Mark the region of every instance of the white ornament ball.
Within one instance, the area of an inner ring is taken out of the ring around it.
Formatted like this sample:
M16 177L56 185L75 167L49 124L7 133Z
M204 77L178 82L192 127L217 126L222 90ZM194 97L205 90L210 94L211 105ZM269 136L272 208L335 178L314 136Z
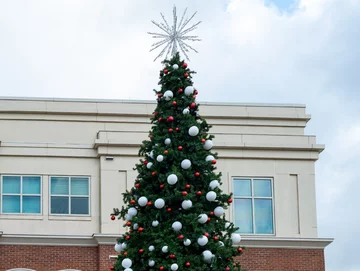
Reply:
M128 214L132 217L137 215L137 209L133 207L132 207L128 209Z
M189 209L192 207L192 201L190 200L185 200L181 203L183 204L181 205L184 210Z
M204 250L206 251L202 251L204 252L202 253L205 261L210 260L211 259L213 254L212 253L212 252L208 250Z
M169 145L171 143L171 139L170 138L166 138L164 141L165 145Z
M149 246L148 250L150 251L154 251L154 249L155 249L153 245Z
M155 265L155 261L151 260L149 260L148 264L151 268L152 267Z
M165 202L164 200L160 198L161 199L157 199L154 204L157 209L160 209L164 207L165 206Z
M156 159L157 159L158 162L162 162L164 159L163 155L158 155Z
M216 207L214 210L214 214L218 217L222 216L224 213L224 208L220 206Z
M126 214L125 219L125 220L130 221L132 218L133 217L128 214Z
M122 245L118 243L117 244L116 243L114 247L115 251L116 251L120 253L122 250Z
M222 246L224 246L224 243L221 241L219 241L219 245Z
M174 174L170 174L167 178L167 182L171 185L173 185L177 183L178 179L178 177Z
M138 224L136 222L133 226L133 227L136 231L138 228Z
M125 271L134 271L130 268L126 268L126 269L123 270Z
M152 222L152 226L155 227L157 227L159 224L160 223L156 220Z
M179 68L178 64L174 64L172 67L174 68L172 69L176 69L175 70Z
M162 252L165 253L169 252L168 251L168 246L163 246L162 248Z
M201 214L198 219L198 222L202 224L205 224L207 222L208 218L209 217L205 214Z
M197 239L197 243L201 246L205 246L208 242L208 238L204 235L203 236Z
M127 245L125 242L121 244L122 248L122 249L126 249Z
M150 169L152 167L153 163L151 162L150 162L147 164L147 168Z
M163 95L166 101L168 101L172 99L173 97L173 92L170 90L166 90L168 91L165 91L164 95Z
M180 231L182 228L182 223L178 221L177 221L173 223L172 226L173 230L176 231Z
M185 115L190 113L190 110L187 108L186 107L183 111L184 116Z
M146 206L148 202L148 199L144 196L140 197L138 200L138 204L142 207Z
M125 258L122 262L122 266L125 268L130 268L132 264L132 263L131 259L127 258Z
M232 242L233 244L237 244L240 243L241 239L241 238L240 234L234 233L232 233L231 236Z
M149 157L153 158L154 152L155 151L151 151L149 155Z
M184 91L185 95L189 96L192 95L193 95L194 91L194 87L192 86L187 86Z
M189 169L191 166L191 161L188 159L184 159L181 163L181 167L184 169Z
M226 222L225 225L225 229L228 229L230 227L231 223L230 222Z
M213 202L216 198L216 193L213 191L211 191L206 194L206 199L211 202Z
M211 155L209 155L204 159L208 162L216 159L215 158L215 157Z
M178 270L178 265L175 263L171 265L171 270L174 271Z
M218 180L214 180L210 182L209 186L212 190L215 189L215 188L220 186L220 184Z
M203 146L204 149L206 150L210 150L213 146L213 142L210 140L206 140Z
M187 240L183 240L185 241L183 242L185 246L189 246L191 244L191 240L189 239L185 239Z
M199 131L199 128L197 126L193 126L189 128L188 133L190 136L194 136L198 135Z

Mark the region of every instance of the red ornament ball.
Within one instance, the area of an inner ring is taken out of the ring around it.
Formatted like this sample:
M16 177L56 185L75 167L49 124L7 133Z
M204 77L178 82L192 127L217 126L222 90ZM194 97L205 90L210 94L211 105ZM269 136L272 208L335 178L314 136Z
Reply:
M187 68L187 63L185 61L182 65L183 68Z
M195 109L196 105L195 103L191 103L190 106L191 109Z
M199 196L203 193L201 191L197 191L196 195L197 194Z
M134 185L136 186L134 187L139 188L140 186L140 184L138 183Z
M185 188L188 189L190 189L191 185L190 187L190 184L186 184Z
M139 227L138 230L138 232L143 232L145 230L141 227Z
M159 99L160 98L162 97L162 93L160 93L157 95Z
M168 74L168 70L166 68L164 71L165 74Z
M161 266L160 265L159 270L163 271L165 269L163 268L165 267Z
M204 236L209 237L209 235L206 231L204 234Z
M152 204L152 202L150 200L147 204L147 206L151 206Z
M134 205L136 202L135 200L130 200L130 204Z
M116 217L113 215L111 216L111 220L115 220Z
M125 256L129 255L128 254L126 251L122 254Z
M179 235L178 238L179 239L183 239L185 237L183 235Z
M213 237L214 241L218 241L218 237L216 236Z
M164 150L164 154L167 154L168 152L168 150Z
M227 201L229 204L233 202L232 198L229 198L231 199L227 199L229 200Z
M163 189L165 185L164 184L160 184L159 188L160 186L160 189Z
M172 133L173 131L172 127L171 129L170 127L168 130L169 133Z
M167 208L167 212L171 212L173 210L170 208L171 207Z
M129 240L130 239L130 235L128 235L127 237L126 235L126 240Z
M164 119L161 117L157 119L159 120L158 121L160 122Z
M131 229L128 231L131 233L134 231Z
M183 191L182 194L184 196L186 196L188 193L185 191Z
M146 160L142 163L145 165L149 164L148 163L148 161Z
M127 226L131 226L131 222L129 220L126 224Z
M206 140L203 138L202 140L201 138L201 143L205 143Z
M144 249L139 249L139 253L143 253L144 251Z
M183 150L183 147L182 146L178 146L178 150L181 151Z
M177 104L176 100L175 102L174 100L172 103L173 106L176 106Z
M167 122L171 122L174 121L174 117L170 116L167 118Z
M210 216L214 216L214 212L210 212L209 214Z
M215 159L211 161L212 164L216 164L217 161Z
M195 90L195 93L193 94L197 95L198 94L198 90Z
M169 257L171 259L175 259L176 258L175 254L170 254Z
M184 76L186 78L190 75L187 73L185 73Z
M110 266L110 270L115 270L114 266Z
M195 172L195 176L198 177L200 176L200 173L199 172Z
M158 112L156 110L154 113L154 116L157 116L158 114Z
M186 262L185 265L186 267L190 267L191 266L190 262Z
M174 129L178 132L180 129L177 127Z
M240 247L236 250L240 253L242 253L243 249Z
M209 217L208 216L207 222L210 222L211 218Z
M156 171L152 172L152 176L156 176L156 172L154 172Z
M228 266L224 269L227 271L231 270L230 269Z
M180 88L178 91L178 93L182 93L183 91L184 90Z

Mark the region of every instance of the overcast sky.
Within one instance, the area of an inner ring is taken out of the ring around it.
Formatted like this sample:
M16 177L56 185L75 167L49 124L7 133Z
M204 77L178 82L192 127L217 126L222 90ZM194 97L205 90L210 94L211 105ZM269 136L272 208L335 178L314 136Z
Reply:
M65 97L127 99L154 99L152 89L157 87L160 62L152 62L156 55L148 52L153 40L145 32L157 30L149 21L153 19L160 21L159 11L171 18L172 7L175 2L181 12L186 6L191 11L198 11L197 18L203 22L196 33L201 36L202 42L194 45L201 53L191 55L190 67L198 72L194 79L199 92L199 100L252 103L285 103L306 104L308 113L313 115L306 132L317 137L317 143L326 144L326 149L321 155L316 167L318 223L320 237L333 237L337 240L326 249L326 270L360 271L360 263L358 253L360 220L359 209L360 205L358 171L360 163L360 0L187 0L177 1L161 0L151 1L145 0L97 1L83 0L55 1L28 1L2 0L0 4L0 96Z

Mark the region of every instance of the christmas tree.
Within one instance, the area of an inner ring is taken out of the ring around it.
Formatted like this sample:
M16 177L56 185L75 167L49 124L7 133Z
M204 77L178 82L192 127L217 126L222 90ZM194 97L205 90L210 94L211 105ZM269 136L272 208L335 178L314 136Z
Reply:
M163 62L165 66L160 72L160 81L161 89L156 91L157 99L157 106L151 119L153 125L149 135L149 140L143 141L138 154L144 157L136 166L138 173L134 186L130 191L126 191L123 195L125 205L121 210L115 209L112 215L124 219L127 232L119 239L115 248L120 254L115 265L115 270L137 271L146 270L191 270L195 271L212 270L240 270L240 266L233 261L233 257L241 254L242 248L233 246L240 242L240 235L236 233L237 228L225 219L224 211L232 202L231 195L224 194L220 188L221 182L221 174L214 172L217 157L217 153L212 152L213 142L213 136L209 134L210 125L199 114L199 105L196 101L197 90L193 86L192 77L194 73L180 57L178 53L170 59Z
M153 50L163 45L165 46L157 58L163 55L165 51L171 52L172 59L163 61L164 67L160 72L160 90L154 90L157 97L157 106L151 119L152 126L148 140L143 141L138 154L143 157L134 169L138 174L133 188L123 194L124 205L120 210L115 208L111 219L121 218L125 220L126 233L120 238L114 249L120 253L113 269L127 271L158 270L187 270L192 271L215 270L240 270L240 265L234 262L234 257L242 254L242 248L233 246L239 244L241 237L236 232L238 228L225 219L224 211L232 202L232 194L228 195L221 191L221 173L215 173L217 154L212 151L214 136L209 134L210 125L199 114L199 105L196 101L197 91L193 86L192 77L194 73L182 59L177 51L178 47L186 57L189 49L195 51L186 41L198 41L197 36L186 36L189 32L195 29L199 22L187 28L186 27L196 13L185 20L186 9L178 24L175 6L173 16L174 25L170 27L162 14L165 23L152 22L165 33L149 33L162 40L153 44Z

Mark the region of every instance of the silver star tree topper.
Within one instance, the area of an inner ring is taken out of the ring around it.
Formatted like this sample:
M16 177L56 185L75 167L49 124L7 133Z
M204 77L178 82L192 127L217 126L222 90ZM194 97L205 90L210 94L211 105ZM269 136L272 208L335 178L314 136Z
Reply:
M179 23L176 12L176 8L174 5L173 12L173 25L170 27L163 14L160 12L163 22L159 23L152 21L152 23L162 30L165 33L155 33L149 32L147 33L153 35L153 38L162 39L154 44L152 44L150 52L164 45L164 47L157 57L153 60L155 61L159 58L163 56L166 51L166 59L170 53L173 57L178 51L179 47L181 51L185 56L188 61L189 59L187 53L191 50L197 53L199 52L185 42L192 41L201 41L197 36L191 36L185 35L196 29L201 22L200 21L187 28L186 28L191 20L193 19L196 14L196 12L189 18L184 19L185 15L186 17L187 7L183 14Z

